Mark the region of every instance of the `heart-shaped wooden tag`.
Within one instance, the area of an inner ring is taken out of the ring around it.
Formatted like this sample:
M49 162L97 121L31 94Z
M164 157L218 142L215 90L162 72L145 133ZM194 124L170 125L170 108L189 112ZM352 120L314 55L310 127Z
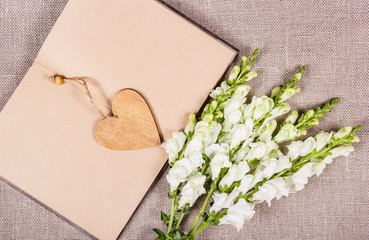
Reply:
M134 150L158 146L161 142L157 127L151 111L144 98L137 92L131 89L124 89L117 93L114 98L112 104L112 111L114 116L105 118L99 122L96 128L95 135L100 144L107 148L115 150Z

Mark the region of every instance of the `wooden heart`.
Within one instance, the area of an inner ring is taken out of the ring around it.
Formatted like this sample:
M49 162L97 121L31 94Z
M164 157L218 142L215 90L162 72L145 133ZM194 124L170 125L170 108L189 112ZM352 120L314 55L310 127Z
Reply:
M161 142L157 127L151 111L144 98L137 92L131 89L124 89L115 95L112 104L112 111L114 116L112 117L105 118L99 122L96 128L95 135L100 144L107 148L115 150L134 150L158 146Z

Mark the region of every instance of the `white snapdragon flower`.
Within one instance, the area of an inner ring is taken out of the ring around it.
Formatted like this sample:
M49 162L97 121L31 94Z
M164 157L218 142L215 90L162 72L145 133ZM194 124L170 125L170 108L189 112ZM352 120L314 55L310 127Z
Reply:
M313 170L317 177L318 176L319 176L325 168L327 164L333 163L332 162L332 157L330 156L328 156L322 160L320 159L315 159L311 160L312 164L312 166Z
M332 137L333 132L329 133L325 132L321 132L314 137L316 144L316 150L319 151L329 143Z
M179 200L179 208L181 208L188 204L191 206L189 207L193 206L194 202L196 201L198 197L205 193L206 193L206 191L204 187L205 179L206 181L206 176L205 176L200 173L195 174L197 175L193 175L189 177L186 184L183 188L181 192L181 196Z
M267 155L273 150L278 148L278 145L273 141L264 142L258 141L258 142L249 144L250 148L249 152L248 153L245 158L247 160L261 159L263 156Z
M254 120L258 120L261 118L271 110L274 106L274 102L271 98L264 96L261 97L256 99L255 108L254 112L253 117Z
M312 165L312 163L307 163L309 164L304 165L300 170L293 174L285 178L287 189L288 187L289 192L293 193L299 191L303 189L305 184L308 182L308 177L311 177L314 173Z
M279 98L280 98L279 102L283 102L287 100L293 96L295 95L295 94L300 92L300 88L298 87L291 87L293 88L288 88L283 92Z
M239 195L239 191L236 189L234 189L230 194L222 193L214 193L213 196L214 202L209 211L212 212L219 212L221 209L226 208L224 209L231 207L238 196Z
M292 163L290 162L288 157L282 154L279 158L280 159L275 158L271 158L267 156L262 158L261 162L260 163L257 168L257 170L259 170L263 172L263 178L267 178L267 179L271 178L273 174L277 173L292 166Z
M275 179L273 179L266 182L261 186L260 186L258 190L254 195L252 199L258 203L265 201L267 202L269 207L271 204L271 200L275 198L278 200L283 196L288 196L289 191L287 189L285 180L281 177Z
M189 116L189 122L185 128L184 132L187 136L189 133L193 133L195 127L196 121L196 115L192 113Z
M274 138L275 141L279 143L280 142L282 142L286 140L293 139L296 137L297 137L298 130L297 127L292 124L287 124L283 125L279 132L277 134Z
M253 209L255 207L248 204L245 199L241 198L237 203L233 205L228 209L227 214L220 219L220 225L226 224L230 224L234 225L237 229L239 232L242 228L245 220L250 220L253 216L255 212Z
M272 135L277 126L277 124L276 120L272 119L268 120L265 120L258 130L257 131L257 135L259 135L259 140L266 142L270 141L272 137Z
M244 142L241 147L240 150L239 149L234 157L234 161L237 163L238 163L243 160L244 160L246 156L250 149L249 144L253 142L254 138L255 137L251 137L244 141Z
M223 81L221 84L221 86L214 89L210 94L210 95L214 100L215 98L216 100L217 96L222 95L231 87L227 84L227 81Z
M184 151L184 156L190 160L192 164L196 167L201 167L204 162L202 155L202 150L203 146L202 142L196 139L192 139L187 145L185 150Z
M290 111L290 107L288 103L283 103L276 105L270 112L271 116L269 117L273 119L277 117L285 114Z
M254 124L252 119L250 118L246 120L244 124L237 124L233 126L231 130L229 135L230 143L230 149L232 149L238 146L243 141L249 138L252 133L253 128Z
M222 190L222 188L230 187L231 186L233 182L241 180L245 175L246 173L250 171L250 167L248 165L246 161L241 161L241 162L237 164L233 164L229 169L227 173L222 179L219 184Z
M227 168L231 166L232 164L229 160L229 145L225 143L220 143L222 144L213 144L205 148L205 154L209 157L210 161L210 166L209 168L212 179L214 180L218 177L221 170L223 168L227 167Z
M243 85L238 86L234 93L233 92L232 98L241 100L245 98L247 95L250 89L250 86L245 84Z
M341 129L333 135L333 139L341 139L345 137L349 134L351 133L352 129L352 127L350 126L346 126L348 127L345 127Z
M316 145L315 141L313 137L309 137L304 141L294 141L288 146L289 152L288 151L288 156L293 160L300 156L305 156L307 155L315 149Z
M330 149L331 157L333 158L340 157L338 156L343 156L347 157L353 150L354 152L354 147L352 145L346 144L348 145L343 145L332 149L331 151Z
M234 124L238 123L241 119L242 115L241 108L242 105L245 101L245 99L236 99L232 98L228 100L227 99L227 103L224 109L224 117L227 122Z
M254 96L251 103L249 104L245 107L243 115L244 115L244 118L253 118L254 120L258 120L261 118L273 108L274 104L273 100L272 99L265 96L258 98Z
M203 121L199 121L196 125L195 127L193 139L197 139L197 140L201 141L207 146L216 142L218 135L220 132L222 128L221 124L217 122L213 121L214 122L208 123Z
M192 173L197 169L192 163L190 159L186 158L183 158L177 161L176 161L172 168L170 169L168 174L166 177L168 183L169 183L172 193L175 189L176 190L180 183L186 181L188 176Z
M186 135L182 132L175 132L172 134L172 138L171 138L166 142L162 143L162 146L168 154L169 159L169 163L172 164L178 156L179 151L183 148L183 146L186 140Z
M238 186L238 191L239 191L244 194L253 187L259 182L262 181L263 177L263 172L259 170L258 170L253 174L249 174L245 175L242 179L239 188Z

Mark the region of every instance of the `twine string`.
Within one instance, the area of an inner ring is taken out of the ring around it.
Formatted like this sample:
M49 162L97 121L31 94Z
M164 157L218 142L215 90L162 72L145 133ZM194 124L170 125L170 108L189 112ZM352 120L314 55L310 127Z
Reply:
M90 91L87 83L84 77L66 77L62 75L58 74L55 74L54 71L51 70L39 61L35 60L34 62L39 64L41 66L53 74L48 78L55 83L55 77L62 77L62 79L64 82L68 82L72 84L73 86L73 83L77 83L78 84L84 88L84 91L82 90L86 95L96 111L104 118L107 118L111 116L107 114L103 111L97 106L93 97ZM77 89L81 90L80 88Z
M64 81L67 82L74 82L82 86L85 90L84 92L88 98L90 102L98 113L104 118L106 118L110 116L106 114L96 105L96 104L94 99L88 87L87 83L83 77L66 77L62 76ZM54 82L54 80L56 75L53 75L48 78Z

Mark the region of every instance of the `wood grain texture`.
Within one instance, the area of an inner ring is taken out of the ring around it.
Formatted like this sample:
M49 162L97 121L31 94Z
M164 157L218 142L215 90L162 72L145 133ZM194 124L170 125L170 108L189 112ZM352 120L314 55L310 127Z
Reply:
M97 139L100 144L107 148L115 150L134 150L153 147L160 145L161 142L157 127L151 111L145 99L137 92L131 89L124 89L115 95L112 104L113 116L104 119L99 122L96 128L95 134Z

